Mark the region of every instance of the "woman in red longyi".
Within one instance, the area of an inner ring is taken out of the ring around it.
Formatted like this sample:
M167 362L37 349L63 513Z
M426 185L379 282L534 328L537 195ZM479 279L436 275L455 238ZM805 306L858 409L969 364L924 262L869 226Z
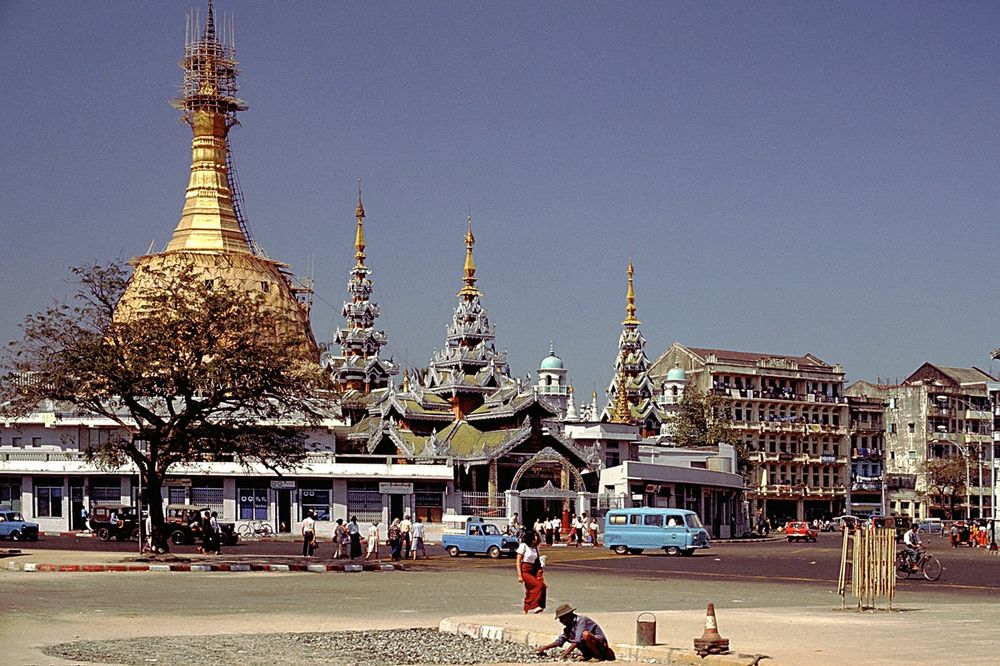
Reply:
M524 535L517 549L516 564L518 581L524 584L525 591L523 608L525 613L539 613L543 611L546 604L546 586L543 575L542 560L539 550L539 536L534 530L527 530Z

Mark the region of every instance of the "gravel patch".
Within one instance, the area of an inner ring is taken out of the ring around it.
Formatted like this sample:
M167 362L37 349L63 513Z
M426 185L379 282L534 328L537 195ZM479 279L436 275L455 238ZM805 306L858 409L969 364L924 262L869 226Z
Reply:
M525 646L507 642L478 639L460 635L442 633L432 629L407 629L403 630L196 636L146 637L100 641L83 641L54 645L43 650L47 655L73 661L134 666L185 666L196 663L235 663L253 666L289 666L293 664L334 664L338 666L445 664L515 664L553 661L552 657L537 656Z

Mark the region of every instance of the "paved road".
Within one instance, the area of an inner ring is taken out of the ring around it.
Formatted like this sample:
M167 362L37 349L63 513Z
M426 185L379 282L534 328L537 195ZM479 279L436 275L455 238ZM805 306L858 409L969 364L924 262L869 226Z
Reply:
M80 639L161 635L317 631L349 628L435 626L443 617L518 613L522 594L511 560L440 556L418 564L414 571L364 574L99 573L95 574L0 572L0 663L17 665L60 663L40 653L41 646ZM721 628L745 631L773 615L799 626L807 618L827 653L837 649L839 627L865 621L829 613L840 605L836 592L836 539L822 539L818 544L720 544L705 555L683 559L652 555L620 557L595 549L551 549L546 578L550 587L549 607L568 602L594 613L635 612L648 609L679 612L695 629L685 627L682 634L665 624L666 641L688 645L704 615L705 602L715 602ZM872 617L872 625L895 633L901 617L907 627L920 627L928 636L941 634L941 617L957 617L977 637L987 610L995 607L996 574L1000 561L979 551L942 551L947 565L947 582L904 582L897 593L896 607L919 612ZM780 630L766 634L762 651L781 655L786 638ZM964 615L931 615L929 608L957 608L961 603ZM624 625L617 640L628 640L629 627ZM548 618L539 618L542 627L558 628ZM971 583L958 582L959 571L964 578L979 573ZM295 544L268 544L266 548L293 548Z
M779 540L762 543L720 543L691 557L670 557L658 552L648 552L641 555L617 556L604 549L582 548L552 548L554 559L565 560L568 566L600 575L627 574L631 577L656 580L665 577L695 577L706 580L756 580L791 583L837 584L841 544L839 535L821 534L817 543L789 543ZM933 586L939 589L964 589L969 594L991 594L1000 588L1000 556L990 556L983 550L966 548L952 549L944 538L930 537L925 540L944 566L942 578ZM137 544L130 542L100 542L94 539L78 539L71 537L44 537L40 542L20 545L34 549L81 550L127 554L137 551ZM272 555L295 556L301 554L301 544L293 541L251 542L224 549L224 556ZM428 551L435 559L419 564L421 568L453 570L456 566L495 568L509 566L509 560L492 561L484 557L471 558L464 556L452 561L440 547L431 545ZM197 552L195 546L174 546L172 552L183 555ZM324 561L333 554L328 544L320 548L318 561ZM906 581L900 584L909 587L931 585L925 581Z

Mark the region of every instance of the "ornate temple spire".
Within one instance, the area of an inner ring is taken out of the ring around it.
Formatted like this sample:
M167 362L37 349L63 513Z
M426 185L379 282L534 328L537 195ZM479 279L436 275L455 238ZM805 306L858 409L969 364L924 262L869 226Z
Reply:
M637 326L642 323L635 317L636 312L635 299L635 294L633 284L633 276L634 270L631 258L630 257L627 270L628 284L626 298L627 305L626 306L627 316L622 325L633 325Z
M356 209L356 215L357 223L355 243L356 252L355 255L356 262L355 269L365 267L364 262L366 258L365 251L366 246L365 241L363 227L363 220L365 216L362 200L361 184L359 179L358 196L358 203Z
M248 108L245 102L237 97L237 64L234 43L218 40L212 5L209 1L206 21L202 31L189 16L183 60L180 64L185 73L180 95L172 104L184 113L181 118L191 126L193 133L190 177L181 218L167 247L167 251L194 251L251 254L252 250L238 220L228 176L228 131L237 123L236 114Z
M467 413L482 403L484 395L511 381L505 352L498 352L495 347L495 329L488 317L480 299L482 294L476 285L476 269L473 253L475 241L470 213L467 219L467 231L465 235L466 255L464 265L463 286L458 293L458 302L451 322L447 328L447 339L444 348L434 352L427 375L427 388L455 400L456 413Z
M482 294L476 286L477 279L475 276L476 270L473 253L473 249L475 242L475 238L473 234L471 212L467 219L467 232L465 238L466 250L466 254L464 266L464 285L458 293L459 296L464 296L467 300L474 296L478 296Z
M636 420L633 415L643 411L652 396L651 384L648 377L649 363L644 351L645 341L639 329L641 322L636 316L636 301L633 281L634 267L630 257L627 269L626 318L622 323L623 329L619 339L619 351L614 365L615 373L608 389L609 400L602 415L602 420L625 423L632 423Z
M366 265L366 245L363 226L365 214L359 180L358 199L356 208L355 253L355 264L351 270L348 285L349 300L344 302L342 312L346 327L336 329L334 342L340 346L340 355L325 355L324 363L342 390L356 390L366 394L389 385L391 376L398 373L398 368L392 361L380 358L380 351L387 342L387 334L374 328L380 312L379 306L371 300L373 285L370 277L371 271Z

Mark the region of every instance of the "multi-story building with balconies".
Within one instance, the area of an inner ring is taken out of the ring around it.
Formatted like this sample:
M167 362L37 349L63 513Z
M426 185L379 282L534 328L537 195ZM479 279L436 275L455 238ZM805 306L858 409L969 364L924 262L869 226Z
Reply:
M776 525L787 519L808 519L833 516L844 512L849 471L848 404L844 391L844 371L840 365L831 365L812 355L791 356L688 347L675 342L651 367L648 375L658 391L664 389L671 368L684 369L688 383L723 397L749 457L750 467L747 495L753 510L761 509Z
M979 368L956 368L925 363L900 384L887 385L858 382L851 386L852 394L879 397L886 401L886 460L887 510L919 518L933 516L946 517L951 506L950 489L936 484L926 468L927 461L956 456L966 461L966 492L958 494L953 518L976 518L991 515L991 492L989 474L990 446L994 429L994 416L989 387L995 386L995 379Z
M885 445L885 420L886 400L856 392L859 382L846 387L849 410L850 464L851 474L847 505L847 512L854 515L885 514L885 486L884 467Z

